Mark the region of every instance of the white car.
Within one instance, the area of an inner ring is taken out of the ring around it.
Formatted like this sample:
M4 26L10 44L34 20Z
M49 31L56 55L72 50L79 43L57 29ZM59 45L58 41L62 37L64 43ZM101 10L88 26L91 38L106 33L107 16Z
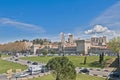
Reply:
M29 73L27 72L23 72L15 74L15 77L18 78L25 77L29 75Z

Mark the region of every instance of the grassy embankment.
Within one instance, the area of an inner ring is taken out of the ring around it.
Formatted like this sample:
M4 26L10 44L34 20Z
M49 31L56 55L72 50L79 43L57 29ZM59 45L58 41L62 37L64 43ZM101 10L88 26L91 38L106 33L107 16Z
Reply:
M105 55L104 60L102 64L103 65L99 64L99 56L88 56L87 59L87 63L85 65L83 64L84 60L84 56L66 56L68 57L70 61L72 61L75 66L78 67L90 67L101 68L105 67L111 63L108 64L107 61L110 60L111 60L111 61L115 59L117 57L106 56ZM45 63L47 63L49 60L50 59L56 56L48 56L46 57L42 56L38 56L36 57L25 57L21 58L21 59L33 61Z

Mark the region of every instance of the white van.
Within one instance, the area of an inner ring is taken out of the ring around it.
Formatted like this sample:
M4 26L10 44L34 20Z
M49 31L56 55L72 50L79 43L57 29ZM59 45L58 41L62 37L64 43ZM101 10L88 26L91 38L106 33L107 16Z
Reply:
M28 71L29 71L31 75L33 74L37 74L41 72L42 66L43 65L29 65Z

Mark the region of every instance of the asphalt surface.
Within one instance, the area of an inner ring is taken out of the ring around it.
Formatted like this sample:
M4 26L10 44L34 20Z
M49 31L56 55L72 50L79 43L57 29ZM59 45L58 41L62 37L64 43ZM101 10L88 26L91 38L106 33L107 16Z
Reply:
M90 70L89 75L95 76L104 77L106 78L111 72L112 72L114 68L101 69L97 68L91 68L93 69L88 68L89 72ZM28 65L27 60L23 60L19 59L18 61L15 61L15 57L14 60L12 57L12 60L10 56L9 58L4 58L4 60L5 60L18 63L24 65L29 66L29 63ZM25 78L31 78L39 76L43 76L49 74L49 72L47 73L40 73L36 75L29 75ZM9 80L9 79L6 78L6 74L1 74L0 76L0 80ZM10 80L17 80L21 80L19 78L17 79L14 77L14 73L13 76ZM81 69L77 68L76 69L76 70L78 74ZM39 64L44 65L43 63L39 63Z
M24 60L18 59L18 61L15 61L16 58L9 57L7 58L3 58L3 60L9 61L17 63L24 65L29 66L29 63L28 65L27 60ZM21 80L21 78L15 78L15 74L13 74L11 79L8 79L6 74L4 73L5 74L0 74L0 80ZM23 79L27 78L31 78L39 76L43 76L51 73L49 72L45 72L47 73L41 73L34 75L29 75L25 77L23 77ZM37 63L40 65L46 65L42 63L41 63ZM22 72L28 71L26 70Z

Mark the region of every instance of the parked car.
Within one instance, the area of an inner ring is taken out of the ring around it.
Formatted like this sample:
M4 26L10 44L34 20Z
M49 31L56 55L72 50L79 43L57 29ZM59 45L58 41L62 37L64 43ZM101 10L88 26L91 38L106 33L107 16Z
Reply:
M54 54L49 54L51 53L47 54L48 56L52 56Z
M32 65L38 65L38 63L37 62L33 62Z
M54 56L59 56L59 54L54 54Z
M10 58L11 61L13 58Z
M112 72L108 77L108 79L112 79L117 80L115 79L120 79L120 72Z
M46 66L44 65L43 65L41 70L41 74L42 73L48 72L48 70Z
M14 58L15 58L15 56L11 57Z
M25 77L29 75L30 74L26 72L23 72L15 74L15 77L18 78Z
M43 56L43 54L38 54L38 56Z
M80 73L84 73L89 74L89 70L85 68L83 69L82 70L81 68Z
M15 61L18 61L18 59L15 59Z
M27 61L28 64L33 63L31 61Z

